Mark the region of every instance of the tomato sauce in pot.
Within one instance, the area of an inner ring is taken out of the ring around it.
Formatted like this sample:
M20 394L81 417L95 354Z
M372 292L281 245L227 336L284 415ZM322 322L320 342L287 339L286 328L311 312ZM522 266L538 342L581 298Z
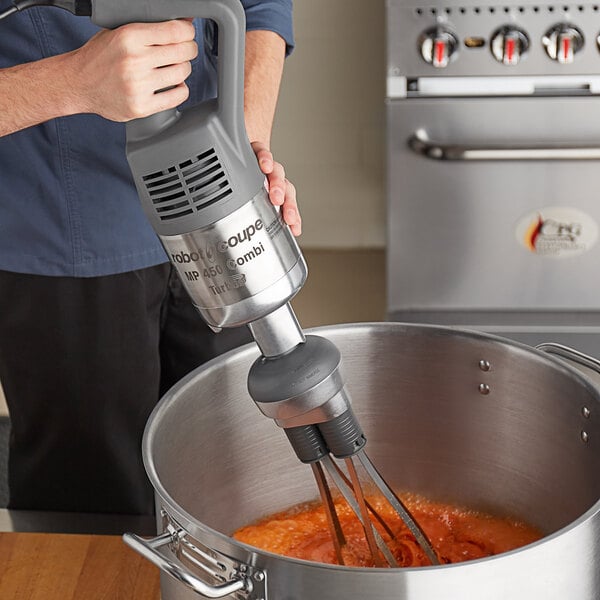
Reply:
M539 530L519 520L491 515L446 504L434 502L416 495L403 495L402 499L431 541L442 563L456 563L495 555L524 546L541 538L542 534ZM323 506L315 503L298 505L237 530L232 536L239 541L276 554L323 563L337 564ZM382 497L369 497L368 501L372 504L394 534L393 540L379 524L374 523L394 555L400 567L417 567L431 564L404 523ZM369 567L374 565L365 538L362 525L342 498L334 502L347 541L343 551L345 566Z

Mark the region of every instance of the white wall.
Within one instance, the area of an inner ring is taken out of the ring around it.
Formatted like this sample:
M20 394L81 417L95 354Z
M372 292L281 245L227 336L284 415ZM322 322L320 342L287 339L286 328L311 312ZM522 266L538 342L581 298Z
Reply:
M284 164L288 177L296 185L303 219L303 234L299 241L304 248L341 248L382 247L384 243L384 97L385 91L384 0L294 0L296 50L287 60L277 112L272 144L275 157Z

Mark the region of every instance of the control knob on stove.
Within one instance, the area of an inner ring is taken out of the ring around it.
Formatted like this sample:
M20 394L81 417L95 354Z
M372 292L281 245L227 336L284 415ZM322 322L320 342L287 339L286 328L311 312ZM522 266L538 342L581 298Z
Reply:
M508 66L513 66L518 64L529 48L529 39L527 35L524 31L513 26L504 26L493 32L490 45L492 53L496 60Z
M572 25L566 23L562 23L556 25L546 32L542 39L543 44L549 57L563 64L573 63L574 55L582 49L584 44L584 37L580 30Z
M427 30L422 33L419 39L419 45L422 57L428 63L437 68L445 68L457 55L459 42L455 35L445 28L438 26Z

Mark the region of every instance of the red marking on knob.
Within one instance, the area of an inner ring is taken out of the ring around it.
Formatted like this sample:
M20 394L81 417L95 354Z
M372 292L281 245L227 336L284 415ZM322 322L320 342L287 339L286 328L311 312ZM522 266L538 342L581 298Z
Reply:
M564 36L562 40L563 52L563 56L565 61L569 59L570 51L570 39L568 36Z
M444 40L435 40L435 58L436 64L440 65L444 63L445 53L446 44L445 44Z
M506 62L511 63L513 62L515 49L515 38L507 38L505 42L505 56Z

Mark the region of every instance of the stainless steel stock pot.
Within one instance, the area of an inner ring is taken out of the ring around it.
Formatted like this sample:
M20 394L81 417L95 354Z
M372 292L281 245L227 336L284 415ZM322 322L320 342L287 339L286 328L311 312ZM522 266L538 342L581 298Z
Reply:
M310 469L297 460L280 428L260 414L245 389L248 369L259 353L254 344L235 350L197 369L168 392L149 419L143 444L143 458L156 495L161 535L150 541L127 534L125 540L162 569L162 600L196 600L202 597L226 597L253 600L465 600L535 600L600 599L600 396L593 382L567 362L548 353L485 334L432 326L377 323L322 327L313 331L332 340L342 352L344 374L356 413L368 437L368 453L394 488L424 494L431 498L524 519L544 530L544 539L516 551L468 563L413 569L365 569L340 567L285 558L241 544L229 536L237 528L267 514L317 496Z

